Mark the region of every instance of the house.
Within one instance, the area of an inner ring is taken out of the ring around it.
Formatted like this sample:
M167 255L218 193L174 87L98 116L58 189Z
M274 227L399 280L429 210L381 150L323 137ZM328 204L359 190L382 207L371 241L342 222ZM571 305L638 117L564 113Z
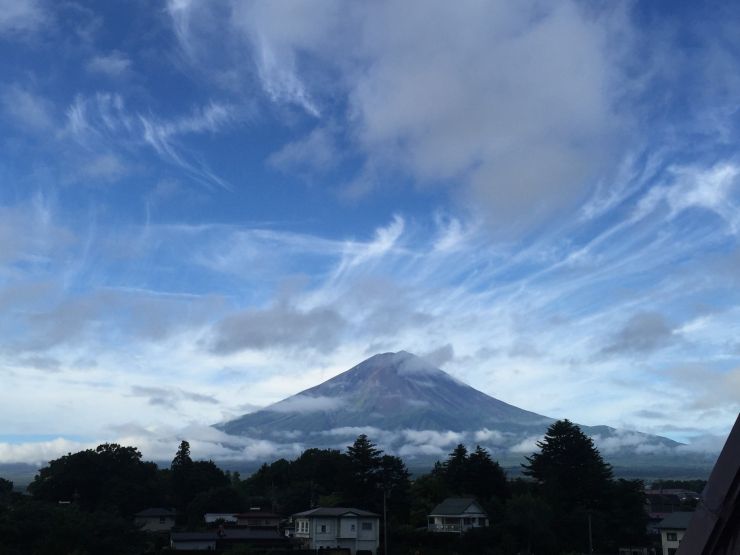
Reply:
M463 498L448 498L436 506L428 516L428 531L436 532L462 533L473 528L487 527L489 524L488 515L474 498L467 497Z
M222 524L229 527L273 529L278 530L281 522L281 516L271 512L263 511L258 508L254 508L244 513L205 513L204 518L206 525L211 526Z
M379 515L367 511L354 508L337 507L333 508L318 508L298 513L293 515L294 531L294 538L301 548L305 549L318 550L324 548L344 548L350 550L350 555L365 553L376 555L378 551L380 522Z
M674 512L667 515L656 527L661 532L661 541L662 555L676 555L681 541L692 517L693 512Z
M739 414L701 495L701 500L691 520L678 552L679 555L735 555L740 553L740 416Z
M274 529L278 530L280 525L281 516L275 513L264 511L258 508L251 508L248 512L236 514L237 524L238 527L260 528L267 529Z
M239 529L219 527L218 529L201 532L171 532L170 537L170 549L177 551L206 551L223 550L235 545L241 545L259 548L285 548L288 541L275 530L245 529Z
M151 508L140 511L134 515L134 523L144 531L155 532L169 531L175 526L176 514L174 510L162 508Z
M221 524L232 526L236 526L238 521L235 513L204 513L204 520L207 526L215 526Z

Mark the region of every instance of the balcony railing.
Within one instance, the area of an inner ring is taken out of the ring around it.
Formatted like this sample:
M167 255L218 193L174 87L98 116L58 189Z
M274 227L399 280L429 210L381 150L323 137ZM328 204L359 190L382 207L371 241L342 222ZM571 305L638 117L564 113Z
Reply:
M458 533L462 530L460 524L435 524L432 523L428 524L428 531L443 532L454 532Z

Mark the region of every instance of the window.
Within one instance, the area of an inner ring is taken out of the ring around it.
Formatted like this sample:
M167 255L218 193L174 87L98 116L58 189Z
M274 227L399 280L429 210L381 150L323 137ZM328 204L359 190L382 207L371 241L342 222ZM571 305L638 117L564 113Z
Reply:
M355 524L351 524L350 526L350 530L351 532L355 532L356 528Z
M326 533L326 525L321 525L320 530L322 533Z
M362 530L369 531L373 529L372 522L363 522L362 525Z
M667 536L667 541L677 541L677 533L673 532L669 532L665 535Z

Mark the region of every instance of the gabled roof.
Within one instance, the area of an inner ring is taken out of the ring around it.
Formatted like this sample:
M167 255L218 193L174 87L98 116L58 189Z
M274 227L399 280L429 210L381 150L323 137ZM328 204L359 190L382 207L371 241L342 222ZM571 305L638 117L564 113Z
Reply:
M686 530L693 515L693 512L674 512L668 514L660 523L655 526L655 528L660 529Z
M354 508L342 507L338 507L328 508L321 507L294 514L293 517L340 517L344 516L379 517L378 514L363 510Z
M460 498L448 498L438 505L431 511L430 515L462 515L473 503L476 507L476 512L480 512L482 514L486 514L476 499L471 497L462 497Z
M134 515L136 517L153 517L151 518L160 517L176 517L176 513L174 510L163 508L149 508L139 512Z

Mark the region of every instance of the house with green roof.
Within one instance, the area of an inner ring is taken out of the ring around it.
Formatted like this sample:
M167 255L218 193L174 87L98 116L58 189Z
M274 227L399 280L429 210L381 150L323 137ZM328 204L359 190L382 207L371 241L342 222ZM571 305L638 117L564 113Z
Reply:
M477 501L471 497L462 497L460 498L448 498L434 508L428 516L428 531L443 533L463 533L473 528L489 527L488 515Z

